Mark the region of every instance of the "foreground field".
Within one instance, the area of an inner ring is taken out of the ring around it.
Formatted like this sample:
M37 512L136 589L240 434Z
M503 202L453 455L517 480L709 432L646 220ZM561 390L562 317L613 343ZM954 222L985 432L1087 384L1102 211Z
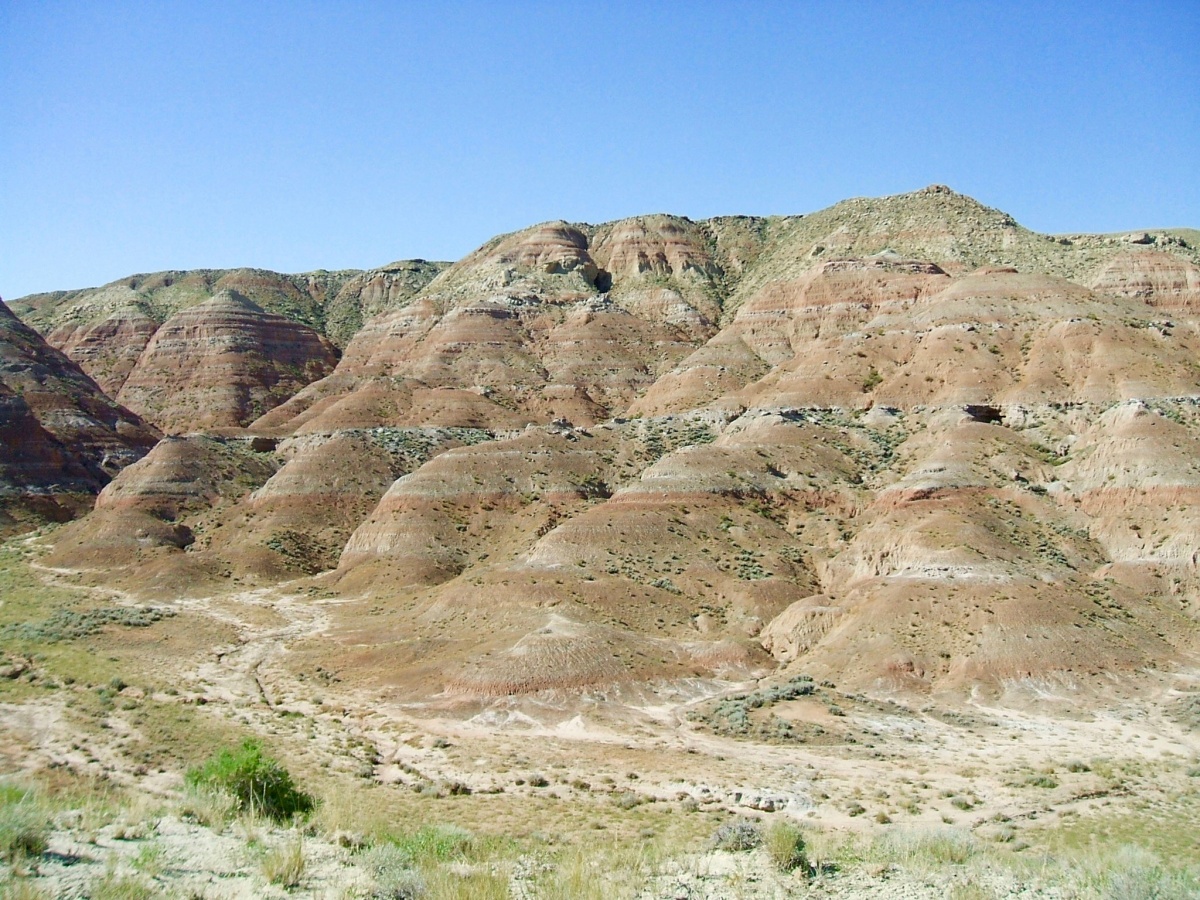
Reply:
M1188 897L1200 890L1200 744L1192 683L1181 672L1162 676L1157 691L1087 713L1060 708L1053 694L1019 711L980 702L952 705L851 693L799 676L741 683L696 679L606 695L543 694L476 703L407 702L307 670L305 651L328 624L335 603L308 583L150 605L78 585L75 573L41 567L39 536L0 548L0 763L3 779L0 831L4 897L787 897ZM209 786L185 783L184 774L252 737L317 800L313 813L293 819L268 819Z

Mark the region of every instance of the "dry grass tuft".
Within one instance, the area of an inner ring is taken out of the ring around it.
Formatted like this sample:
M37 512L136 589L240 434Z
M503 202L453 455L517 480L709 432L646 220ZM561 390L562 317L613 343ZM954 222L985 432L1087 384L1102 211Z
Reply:
M261 863L261 872L269 883L290 889L299 886L305 873L306 863L302 836L298 835L282 844L269 850L264 856Z

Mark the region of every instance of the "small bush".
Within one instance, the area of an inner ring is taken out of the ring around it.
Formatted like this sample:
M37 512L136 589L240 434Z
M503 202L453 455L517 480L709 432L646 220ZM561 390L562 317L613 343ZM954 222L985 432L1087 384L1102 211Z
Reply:
M369 896L374 900L418 900L426 894L425 881L414 868L414 856L396 845L384 844L370 848L360 856L360 864L371 875L372 884Z
M306 864L302 839L298 836L294 839L267 852L261 863L261 871L269 883L292 889L299 885L303 877Z
M222 750L200 767L191 769L186 774L187 785L227 791L235 800L239 809L278 820L311 812L315 804L312 797L295 786L291 776L277 760L263 754L260 742L248 739L236 750Z
M806 845L802 831L792 823L777 820L766 832L764 842L769 855L778 870L788 872L798 869L807 874L811 873L812 869L806 851Z
M641 805L645 802L644 798L632 791L620 791L612 794L612 801L614 805L623 810L629 810Z
M751 850L763 844L763 836L760 826L754 821L747 819L739 819L721 825L713 837L712 844L715 849L738 852Z

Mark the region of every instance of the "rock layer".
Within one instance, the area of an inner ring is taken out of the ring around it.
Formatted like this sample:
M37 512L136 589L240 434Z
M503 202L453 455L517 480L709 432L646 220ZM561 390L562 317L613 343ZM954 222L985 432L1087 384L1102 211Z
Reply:
M62 521L78 512L114 475L147 452L159 437L154 429L129 410L111 401L79 368L20 321L0 303L0 455L0 532L8 533L48 520Z
M309 588L331 592L328 630L305 650L396 696L467 708L519 693L558 704L645 690L717 690L710 680L802 672L856 693L1066 705L1144 688L1200 659L1200 478L1194 462L1200 452L1200 320L1193 315L1197 252L1186 232L1049 236L1027 231L1007 215L936 185L909 195L848 201L806 217L691 220L656 214L595 226L554 221L495 238L406 297L422 273L404 266L343 283L362 301L345 314L366 316L333 372L309 384L232 438L171 441L109 486L93 516L62 530L54 558L60 565L105 564L127 590L215 591L225 577L263 583L315 573Z
M177 433L205 428L237 427L248 423L293 394L299 388L331 371L337 359L333 346L310 329L282 317L267 313L239 294L228 291L200 305L193 306L172 317L154 333L116 398L166 431Z

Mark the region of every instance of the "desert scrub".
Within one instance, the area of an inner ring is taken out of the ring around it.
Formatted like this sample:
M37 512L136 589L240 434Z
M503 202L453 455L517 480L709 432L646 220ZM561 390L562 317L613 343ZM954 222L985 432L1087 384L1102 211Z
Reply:
M739 694L717 701L708 714L697 716L698 720L706 724L716 733L731 736L744 736L770 740L788 740L791 736L791 725L773 715L770 723L756 723L751 720L751 711L761 709L768 709L775 704L814 694L816 687L812 678L806 675L800 675L773 687L761 689L748 694Z
M97 634L107 625L130 627L148 627L164 619L175 616L174 610L149 607L106 607L80 611L65 609L55 610L48 619L38 623L20 623L6 626L4 636L18 641L51 643L82 638Z
M773 864L781 871L787 872L798 870L805 874L811 873L812 869L806 853L806 844L803 833L796 825L785 821L777 821L765 832L764 843Z
M358 858L358 863L371 877L370 897L374 900L414 900L426 895L425 879L414 869L414 859L410 853L392 844L383 844L364 850Z
M263 754L261 745L257 740L247 739L235 750L223 749L201 766L188 770L185 780L188 786L226 791L233 797L239 809L255 815L261 815L278 821L311 812L315 805L314 798L296 787L290 774L277 760Z
M737 852L751 850L763 844L763 833L758 823L748 819L738 819L722 824L716 831L712 839L711 844L714 849Z
M49 836L52 826L52 815L48 806L36 792L11 785L0 785L0 857L15 867L24 859L39 856L47 849Z

